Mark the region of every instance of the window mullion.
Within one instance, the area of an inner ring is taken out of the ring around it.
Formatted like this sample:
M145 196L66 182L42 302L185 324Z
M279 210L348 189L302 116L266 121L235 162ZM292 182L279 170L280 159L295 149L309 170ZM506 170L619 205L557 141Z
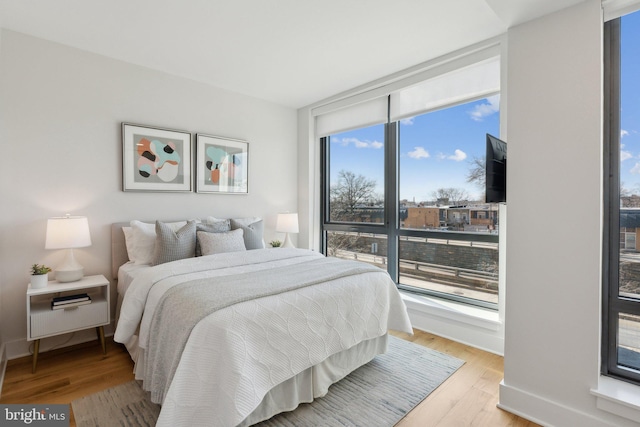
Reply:
M609 373L617 367L617 347L618 313L614 307L618 294L619 266L619 172L619 137L620 119L619 115L620 107L620 59L619 42L620 30L619 19L605 23L604 67L604 106L606 118L603 125L606 156L603 166L604 170L604 191L605 199L604 220L607 225L604 229L603 290L603 329L602 351L603 361L602 365L603 373Z
M398 235L399 221L398 217L399 211L398 180L398 129L397 122L393 122L386 125L385 138L385 174L386 178L385 183L385 222L387 233L387 247L388 271L392 279L397 283L399 279L398 260Z

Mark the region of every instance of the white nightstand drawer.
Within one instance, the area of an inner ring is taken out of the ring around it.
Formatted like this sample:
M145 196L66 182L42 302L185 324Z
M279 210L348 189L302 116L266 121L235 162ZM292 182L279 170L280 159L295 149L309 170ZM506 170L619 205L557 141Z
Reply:
M107 301L103 299L95 300L90 304L83 305L67 309L61 309L53 310L49 309L39 310L32 310L30 318L31 324L31 338L34 339L54 334L89 328L93 326L99 326L109 323L109 310Z

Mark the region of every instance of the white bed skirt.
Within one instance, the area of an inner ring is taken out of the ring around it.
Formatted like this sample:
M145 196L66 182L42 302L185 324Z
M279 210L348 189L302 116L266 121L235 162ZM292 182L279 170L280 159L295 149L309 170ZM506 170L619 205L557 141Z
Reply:
M340 380L359 367L371 361L376 355L385 353L387 349L388 335L383 336L362 342L348 349L331 356L321 363L309 368L288 380L276 386L267 393L260 404L239 426L244 427L266 420L279 413L294 410L299 404L312 402L316 398L324 396L331 385ZM139 351L137 334L125 345L134 362L138 361ZM136 364L136 370L141 367Z
M332 384L340 380L359 367L371 361L375 356L386 352L388 334L384 336L362 342L349 349L333 355L320 364L311 367L292 378L280 384L269 391L260 404L240 425L242 427L251 425L270 418L274 415L282 412L294 410L300 403L307 403L325 395Z

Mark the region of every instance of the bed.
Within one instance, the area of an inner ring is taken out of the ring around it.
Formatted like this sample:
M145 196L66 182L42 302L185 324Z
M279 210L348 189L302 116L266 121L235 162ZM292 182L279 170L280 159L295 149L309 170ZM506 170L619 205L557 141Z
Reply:
M386 351L389 328L411 333L411 325L397 288L386 272L366 264L330 258L309 250L284 248L262 248L251 228L243 230L247 250L203 252L203 256L182 257L152 266L130 261L123 230L129 223L112 224L112 254L114 277L118 277L118 302L115 341L125 344L135 362L135 376L150 393L153 401L162 405L157 426L199 425L244 426L253 424L326 394L329 386ZM215 231L215 239L230 236L232 231ZM168 235L181 233L181 221Z

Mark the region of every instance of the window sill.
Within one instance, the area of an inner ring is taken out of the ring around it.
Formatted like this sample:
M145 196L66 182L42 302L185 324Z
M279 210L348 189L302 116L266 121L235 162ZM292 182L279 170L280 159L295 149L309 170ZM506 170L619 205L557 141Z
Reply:
M600 376L597 389L591 389L591 394L597 397L597 408L635 421L640 420L640 387L629 383L605 376Z
M432 297L413 294L400 290L401 295L406 306L413 326L418 329L499 355L504 355L504 329L498 312L496 311Z
M491 310L466 304L446 300L433 297L418 295L401 291L401 295L405 303L409 309L416 309L453 320L493 331L499 331L501 324L498 311Z

